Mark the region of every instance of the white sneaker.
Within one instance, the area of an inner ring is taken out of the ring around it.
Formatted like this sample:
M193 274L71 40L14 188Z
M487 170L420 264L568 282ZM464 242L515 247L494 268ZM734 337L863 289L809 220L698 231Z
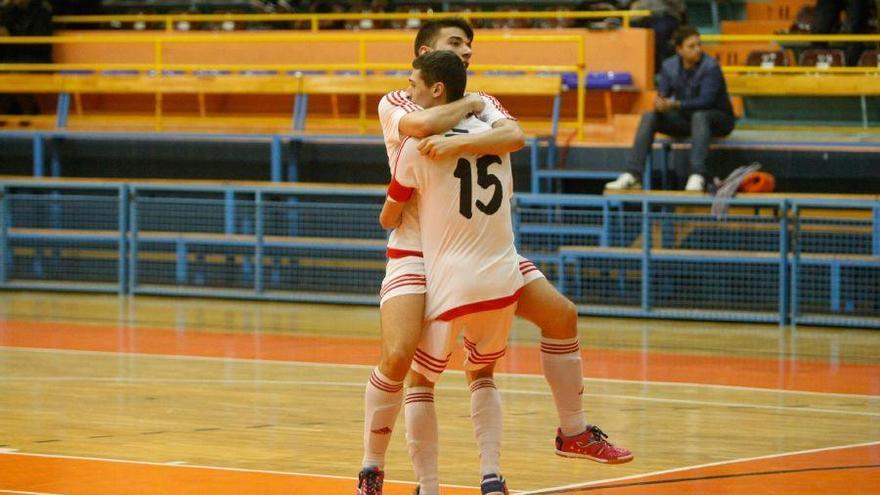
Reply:
M635 176L630 173L623 173L614 181L606 183L604 188L611 190L641 189L642 187L641 183Z
M685 187L685 191L694 192L704 192L705 188L705 180L703 176L699 174L691 174L689 177Z

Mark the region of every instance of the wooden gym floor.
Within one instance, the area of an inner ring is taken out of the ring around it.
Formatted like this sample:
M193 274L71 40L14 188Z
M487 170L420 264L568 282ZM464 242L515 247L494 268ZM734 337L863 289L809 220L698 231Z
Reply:
M0 292L0 494L272 494L325 495L352 494L361 456L362 395L365 381L378 356L378 310L373 307L286 304L210 300L14 292ZM876 494L880 485L880 332L856 329L784 328L762 325L585 318L579 322L585 361L587 419L601 426L615 442L635 450L633 463L611 466L553 456L555 411L540 369L536 330L524 322L516 322L498 380L505 406L503 470L514 493L612 494ZM451 371L438 384L437 406L441 424L441 477L446 495L477 494L478 461L469 421L469 401L461 372ZM388 457L386 495L411 494L413 476L404 447L402 422L397 426Z

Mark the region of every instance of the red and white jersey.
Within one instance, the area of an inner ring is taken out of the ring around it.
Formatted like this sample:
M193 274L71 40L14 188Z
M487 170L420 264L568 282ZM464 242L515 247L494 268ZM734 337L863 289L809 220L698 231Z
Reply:
M514 244L511 215L511 200L513 192L513 180L509 154L500 155L466 156L436 160L424 157L417 150L419 139L406 138L394 163L389 195L393 200L405 202L417 191L418 196L413 197L419 204L419 220L427 281L426 319L450 320L470 313L506 307L516 301L524 282ZM450 130L450 134L478 133L487 131L490 126L473 117L469 117Z
M402 141L408 137L400 134L399 123L403 116L411 112L421 110L420 106L411 101L404 90L397 90L387 94L379 101L378 112L382 128L387 152L389 159L389 167L392 167L397 155L400 150ZM400 225L391 232L388 242L388 255L392 258L398 258L410 255L421 255L421 243L418 219L417 201L412 201L404 208ZM514 119L503 107L498 100L484 93L480 93L484 101L484 110L477 118L491 126L499 119Z

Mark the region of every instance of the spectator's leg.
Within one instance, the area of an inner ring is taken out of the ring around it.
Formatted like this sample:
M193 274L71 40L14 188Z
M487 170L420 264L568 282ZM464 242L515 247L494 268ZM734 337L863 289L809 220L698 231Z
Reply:
M14 114L14 108L16 105L15 99L15 95L5 94L0 94L0 115L10 115Z
M845 22L843 31L852 34L863 34L868 32L868 22L870 11L870 0L847 0L846 5L847 19ZM857 65L859 57L864 49L864 45L860 43L851 43L846 45L846 65L851 66Z
M627 167L627 172L638 178L642 177L643 170L647 156L651 149L654 140L654 136L657 131L658 122L661 118L661 114L657 112L647 112L642 115L632 148L628 156Z
M839 0L817 0L815 8L813 34L830 34L840 19L841 3ZM827 46L827 43L816 43L820 46Z
M17 99L20 113L22 115L38 115L40 112L39 104L35 96L31 94L20 94L22 95L17 95Z
M691 118L691 135L692 147L690 157L690 174L707 175L706 163L709 151L711 137L719 137L728 135L733 129L735 121L732 116L717 110L705 110L694 112Z
M691 126L690 121L684 114L679 111L671 111L660 114L656 127L657 131L670 136L678 138L685 138L691 136ZM673 152L670 150L666 157L665 173L668 174L673 162ZM665 188L669 183L669 177L662 177L661 182Z

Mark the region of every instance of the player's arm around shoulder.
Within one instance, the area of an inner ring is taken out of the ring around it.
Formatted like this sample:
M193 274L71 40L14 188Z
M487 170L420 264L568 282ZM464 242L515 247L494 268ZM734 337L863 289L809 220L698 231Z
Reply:
M419 152L423 155L434 159L438 159L458 155L480 155L509 153L521 149L525 144L525 135L517 121L509 119L495 121L491 130L474 134L440 135L430 136L422 140L419 145Z
M483 111L485 102L480 95L471 93L456 101L408 113L399 120L399 130L401 135L423 138L448 131L470 113L478 114Z

